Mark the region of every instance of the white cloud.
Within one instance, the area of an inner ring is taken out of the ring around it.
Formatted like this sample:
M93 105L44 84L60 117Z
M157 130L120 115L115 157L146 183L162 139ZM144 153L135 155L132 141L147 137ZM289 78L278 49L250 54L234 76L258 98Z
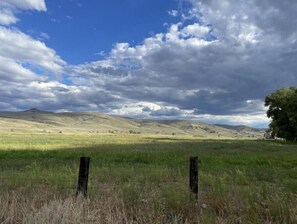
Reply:
M0 5L0 7L4 7L18 9L27 10L31 10L46 11L46 5L44 0L1 0Z
M39 35L39 39L42 40L46 39L50 39L50 37L47 33L41 32Z
M18 20L14 15L11 10L5 8L3 9L2 10L0 6L0 24L5 25L10 25L8 24L16 23Z
M170 10L172 11L168 11L168 13L170 16L177 17L179 14L180 13L176 10Z
M180 32L183 36L184 37L190 37L201 38L210 32L210 29L208 27L200 25L196 23L189 25L182 29L182 31Z
M14 15L20 10L31 10L46 11L46 6L44 0L1 0L0 3L0 55L1 61L7 61L6 66L1 66L0 71L1 76L10 76L19 77L23 76L30 77L29 80L33 77L38 77L33 70L37 70L38 67L56 73L60 73L65 65L64 61L60 59L53 49L48 48L43 42L36 40L29 36L14 28L1 26L1 25L9 25L17 22L18 20ZM48 38L48 34L42 33L41 38Z
M58 73L62 71L63 67L62 67L65 63L56 53L53 49L48 48L43 42L36 40L29 36L15 29L6 28L0 26L0 41L1 45L0 52L0 56L5 58L9 58L14 60L20 64L23 63L28 63L34 66L39 66L47 70Z
M46 11L46 5L44 0L1 0L0 3L0 25L8 25L16 23L18 20L16 16L14 15L20 10L29 10Z
M1 110L7 110L24 109L33 106L37 106L43 104L56 105L58 101L59 93L67 92L73 95L76 87L67 87L57 81L51 81L64 71L66 64L56 53L54 50L46 46L44 42L37 40L15 28L8 26L18 21L15 14L22 10L31 10L46 11L46 6L44 0L0 0L0 64L0 92ZM49 38L47 34L41 33L40 38Z
M167 31L147 38L140 44L116 43L109 54L105 52L105 59L79 65L68 66L64 84L48 77L46 73L59 73L65 70L66 64L53 49L48 48L43 42L36 40L20 31L5 27L0 27L0 61L8 65L5 69L0 67L1 84L0 91L0 100L4 107L26 109L28 105L56 110L91 110L120 115L151 118L150 117L202 120L213 123L226 123L262 126L268 123L263 102L265 96L280 87L297 84L297 65L295 61L297 57L297 30L291 26L297 22L297 7L287 7L294 5L294 0L265 0L261 1L253 0L243 1L231 0L221 1L211 0L207 1L189 0L193 5L189 10L183 9L180 22L169 26ZM10 10L9 4L19 9L26 9L13 1L6 1L5 10ZM46 7L38 7L32 3L43 1L31 1L31 9L46 10ZM13 83L4 89L6 83ZM12 97L14 90L18 92ZM176 12L169 12L174 16ZM35 68L41 68L42 72Z
M142 44L132 46L128 43L117 43L105 60L78 66L75 71L83 75L79 80L85 79L84 83L90 82L101 88L108 88L109 92L115 93L121 97L120 102L130 106L112 109L113 113L123 114L127 113L136 116L171 115L179 118L200 119L206 121L227 122L237 124L262 125L268 122L263 104L264 97L279 87L297 84L296 65L293 59L297 57L296 49L297 45L296 41L297 35L296 31L279 26L288 11L290 16L286 22L296 21L297 9L288 8L274 0L270 6L267 0L261 2L252 0L246 1L204 1L192 0L193 7L186 14L185 9L183 18L188 21L169 25L168 31L145 39ZM147 106L140 106L138 102L154 103L158 102L159 108L154 110ZM107 70L100 66L100 62L105 64L107 60L110 66ZM284 33L291 34L282 39ZM288 4L293 0L286 0ZM275 25L270 21L276 21ZM266 8L263 2L267 3ZM282 15L280 20L278 15Z
M194 118L191 119L193 119L213 124L221 124L240 125L244 125L262 128L267 126L267 124L269 120L266 116L262 114L258 114L254 115L253 114L239 115L222 115L202 114L204 115L199 115Z
M0 64L6 66L1 66L0 71L1 82L2 81L14 81L12 82L21 81L40 80L42 80L42 78L38 76L33 72L30 70L25 68L19 64L15 61L9 58L5 58L1 56L0 57Z

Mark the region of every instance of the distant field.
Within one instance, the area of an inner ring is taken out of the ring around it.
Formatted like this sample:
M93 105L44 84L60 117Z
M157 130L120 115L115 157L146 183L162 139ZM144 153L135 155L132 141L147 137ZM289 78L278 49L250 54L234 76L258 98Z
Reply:
M191 223L199 221L203 223L297 223L297 145L285 142L275 141L220 139L205 139L183 136L116 134L30 134L9 133L0 135L0 223ZM91 156L91 161L88 200L74 198L76 189L79 160L79 156ZM200 160L199 181L199 197L198 204L188 188L188 160L191 155L198 155Z

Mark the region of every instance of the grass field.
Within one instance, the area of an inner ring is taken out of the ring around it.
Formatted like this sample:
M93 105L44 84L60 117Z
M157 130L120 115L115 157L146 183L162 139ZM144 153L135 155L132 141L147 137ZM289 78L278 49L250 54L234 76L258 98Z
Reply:
M257 223L297 223L297 144L278 141L219 139L201 139L183 136L140 135L60 134L2 134L0 136L0 223L198 223ZM80 156L91 156L88 199L75 198L79 161ZM188 182L189 157L193 155L198 155L200 160L199 175L199 198L198 203L189 191Z

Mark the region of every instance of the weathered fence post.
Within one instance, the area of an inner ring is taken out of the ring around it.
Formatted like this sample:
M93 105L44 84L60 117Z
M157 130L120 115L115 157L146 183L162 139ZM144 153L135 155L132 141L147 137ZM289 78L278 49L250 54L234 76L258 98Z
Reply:
M78 182L76 195L77 197L80 193L81 194L85 197L87 197L88 178L89 171L90 157L81 157L80 160L79 174L78 178Z
M191 191L192 192L196 194L196 199L198 199L198 158L196 155L195 157L191 156L190 159L189 176L189 183Z

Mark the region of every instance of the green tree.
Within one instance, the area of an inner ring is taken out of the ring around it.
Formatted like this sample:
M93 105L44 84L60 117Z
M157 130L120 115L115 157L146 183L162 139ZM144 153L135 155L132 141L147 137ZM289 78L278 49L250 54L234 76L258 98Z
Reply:
M297 141L297 87L290 87L286 88L282 88L273 93L265 98L265 106L269 106L267 113L267 116L272 119L272 120L269 126L272 132L272 135L292 141Z

